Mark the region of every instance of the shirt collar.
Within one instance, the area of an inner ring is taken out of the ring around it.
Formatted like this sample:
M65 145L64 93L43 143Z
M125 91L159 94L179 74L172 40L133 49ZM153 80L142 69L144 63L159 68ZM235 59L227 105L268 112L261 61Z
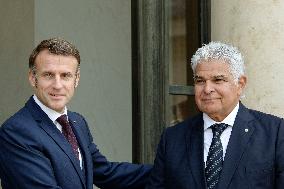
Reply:
M232 126L234 125L234 122L238 112L239 106L239 102L236 106L228 116L221 122L217 122L212 119L205 113L203 113L204 129L205 130L207 129L212 125L216 123L224 123L229 125Z
M65 105L63 114L61 114L57 112L56 111L51 109L43 104L37 97L36 95L33 95L33 98L35 101L40 107L47 115L52 121L54 124L56 120L56 119L62 115L64 114L67 115L67 109Z

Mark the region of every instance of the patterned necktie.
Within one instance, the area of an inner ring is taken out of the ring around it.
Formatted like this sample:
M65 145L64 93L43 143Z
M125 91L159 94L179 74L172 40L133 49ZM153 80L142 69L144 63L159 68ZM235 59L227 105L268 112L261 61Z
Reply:
M78 144L78 143L75 136L70 124L67 119L67 117L64 113L64 115L62 115L55 120L62 126L62 133L70 144L71 144L71 146L77 158L79 159Z
M220 136L224 130L228 127L228 125L223 123L219 123L221 124L215 124L210 127L212 129L213 135L212 141L210 146L209 151L207 158L205 172L206 180L208 189L215 189L218 183L221 171L222 171L223 159L223 149L222 144L220 138Z

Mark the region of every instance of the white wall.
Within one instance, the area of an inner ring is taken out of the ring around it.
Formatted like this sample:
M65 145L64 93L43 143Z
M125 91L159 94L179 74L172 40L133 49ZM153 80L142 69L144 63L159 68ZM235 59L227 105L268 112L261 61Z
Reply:
M240 48L240 49L245 57L248 79L248 85L246 91L246 96L242 101L249 107L284 117L284 65L283 61L284 57L284 1L276 0L253 0L249 1L245 0L215 0L211 1L212 9L211 22L212 20L212 40L216 40L228 42Z

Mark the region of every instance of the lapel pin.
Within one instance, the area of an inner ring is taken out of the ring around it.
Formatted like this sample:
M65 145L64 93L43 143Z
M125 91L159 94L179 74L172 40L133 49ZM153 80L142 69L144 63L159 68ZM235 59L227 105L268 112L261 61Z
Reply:
M247 129L245 129L246 134L249 130Z
M76 121L73 121L73 123L76 123Z

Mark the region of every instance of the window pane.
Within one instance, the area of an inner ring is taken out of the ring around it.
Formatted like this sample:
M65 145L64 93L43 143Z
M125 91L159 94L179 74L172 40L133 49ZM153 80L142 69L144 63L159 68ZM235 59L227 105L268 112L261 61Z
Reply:
M169 71L170 69L169 78L170 84L174 84L187 85L187 78L186 55L186 31L185 4L185 0L172 0L171 3L171 11L169 28L170 42L170 64Z
M198 29L198 20L196 15L197 9L194 12L192 6L197 5L197 1L175 0L170 0L171 4L169 30L170 51L169 72L169 85L182 85L186 86L193 85L192 80L192 74L189 62L190 57L192 56L192 52L195 51L197 45L198 37L197 33ZM196 110L194 100L194 96L182 95L170 95L170 100L169 100L171 109L170 116L170 123L173 124L186 118L196 113Z

